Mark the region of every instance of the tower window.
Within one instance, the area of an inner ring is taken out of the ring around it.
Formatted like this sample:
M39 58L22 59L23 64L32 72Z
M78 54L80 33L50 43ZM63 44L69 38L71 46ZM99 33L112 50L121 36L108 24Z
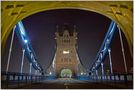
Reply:
M63 54L69 54L69 50L63 50Z

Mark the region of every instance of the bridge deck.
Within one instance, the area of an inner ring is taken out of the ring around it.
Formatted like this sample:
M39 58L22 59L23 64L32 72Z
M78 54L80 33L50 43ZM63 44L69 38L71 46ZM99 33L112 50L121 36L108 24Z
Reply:
M86 81L82 81L74 79L68 78L58 78L60 79L52 80L45 80L41 82L31 84L23 85L25 86L16 87L14 88L29 89L132 89L133 87L132 82L128 83L127 81L127 83L117 82L100 82Z

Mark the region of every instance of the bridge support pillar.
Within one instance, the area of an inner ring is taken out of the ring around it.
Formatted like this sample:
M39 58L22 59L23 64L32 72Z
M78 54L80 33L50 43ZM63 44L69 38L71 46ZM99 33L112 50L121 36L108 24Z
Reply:
M101 66L102 75L104 75L104 65L102 61ZM100 54L101 56L101 60L102 58L102 53Z
M30 63L29 75L30 74L31 75L32 63Z
M104 65L105 64L101 63L102 75L104 75Z
M98 76L98 70L96 70L96 76ZM96 65L97 67L97 64Z
M96 70L96 74L98 77L98 70Z

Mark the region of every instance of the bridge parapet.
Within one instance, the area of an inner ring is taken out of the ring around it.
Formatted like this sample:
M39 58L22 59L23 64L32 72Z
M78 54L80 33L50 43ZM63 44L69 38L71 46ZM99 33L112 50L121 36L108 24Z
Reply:
M31 73L31 75L27 73L22 73L10 72L6 73L8 72L2 72L1 74L2 88L14 88L22 85L34 83L39 82L47 78L45 77L47 76L41 75L32 75Z
M98 75L99 76L95 75L90 76L91 79L95 81L103 81L116 82L133 82L133 74L114 74L110 75L103 75L100 76Z

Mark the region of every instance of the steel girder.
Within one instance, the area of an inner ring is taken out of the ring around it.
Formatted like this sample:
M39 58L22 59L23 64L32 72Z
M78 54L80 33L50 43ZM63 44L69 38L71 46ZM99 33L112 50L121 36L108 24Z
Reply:
M101 63L103 63L107 54L108 54L108 49L109 49L112 42L113 37L117 30L117 26L115 22L113 21L112 21L109 27L108 32L107 32L102 44L99 51L96 56L95 61L93 63L91 69L90 67L90 72L93 72L98 69L101 65Z
M34 49L33 49L28 37L27 33L26 32L22 22L21 21L19 22L15 25L15 32L19 40L22 47L25 51L25 54L30 64L31 62L33 67L35 70L39 70L42 74L43 73L43 69L41 65L39 63L37 59L37 57L34 51Z

